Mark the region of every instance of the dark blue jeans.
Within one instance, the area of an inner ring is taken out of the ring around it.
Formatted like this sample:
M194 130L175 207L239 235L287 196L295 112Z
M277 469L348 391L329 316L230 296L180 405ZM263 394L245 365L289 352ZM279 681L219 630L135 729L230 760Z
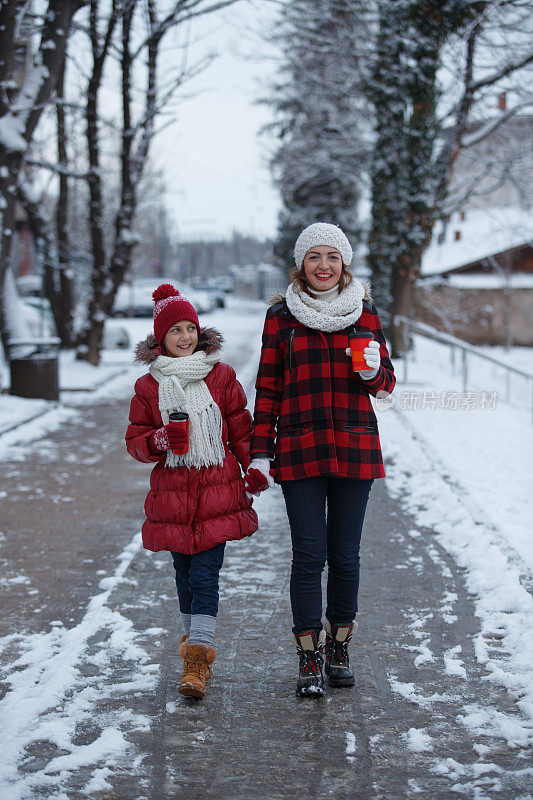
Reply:
M322 600L321 577L327 560L328 568L326 618L332 623L352 623L358 608L357 603L360 564L359 553L361 535L366 507L373 479L318 477L281 482L291 531L292 543L292 565L290 585L290 593L295 634L313 630L319 632L322 627Z
M201 614L216 617L218 612L219 590L219 573L223 563L225 542L204 551L190 555L173 552L171 554L173 559L179 603L181 612L187 614Z

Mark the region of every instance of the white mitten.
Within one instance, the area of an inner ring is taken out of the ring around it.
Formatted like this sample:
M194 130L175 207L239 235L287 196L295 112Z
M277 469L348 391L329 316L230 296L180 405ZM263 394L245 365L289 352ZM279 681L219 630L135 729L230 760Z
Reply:
M267 458L252 458L249 468L254 468L259 470L263 474L267 481L269 488L273 488L275 484L274 478L270 474L270 470L272 466L271 461Z

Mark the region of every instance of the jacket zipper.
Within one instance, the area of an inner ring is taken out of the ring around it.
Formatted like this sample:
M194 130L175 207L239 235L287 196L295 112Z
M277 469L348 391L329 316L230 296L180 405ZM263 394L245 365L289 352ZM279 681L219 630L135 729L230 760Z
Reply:
M290 333L289 336L289 372L292 368L293 358L293 344L295 332L295 329L293 328Z

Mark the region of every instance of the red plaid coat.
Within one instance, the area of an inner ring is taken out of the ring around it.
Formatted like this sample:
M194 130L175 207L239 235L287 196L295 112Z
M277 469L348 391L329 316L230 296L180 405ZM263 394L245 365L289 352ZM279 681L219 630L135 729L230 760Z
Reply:
M267 311L263 334L261 357L256 383L254 430L250 448L250 457L266 455L274 459L275 478L278 482L316 476L358 477L366 479L385 477L376 417L369 397L381 390L391 394L396 381L378 312L366 293L361 316L355 324L340 332L326 333L306 327L291 314L284 300L276 303ZM372 331L380 345L381 365L374 380L365 381L353 370L350 357L345 352L349 345L348 334L352 330Z

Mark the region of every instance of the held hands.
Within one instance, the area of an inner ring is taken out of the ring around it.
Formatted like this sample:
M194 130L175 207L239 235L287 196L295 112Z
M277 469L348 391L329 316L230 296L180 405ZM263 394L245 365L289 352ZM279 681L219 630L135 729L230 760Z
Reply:
M361 370L357 373L365 380L370 380L376 376L378 372L381 360L380 355L380 346L378 340L371 340L367 346L363 349L363 354L365 361L369 368L368 370ZM347 355L351 356L351 349L347 347L346 352Z
M263 491L274 486L274 481L271 472L269 459L265 458L258 458L252 460L244 479L247 497L250 499L254 496L258 496Z

